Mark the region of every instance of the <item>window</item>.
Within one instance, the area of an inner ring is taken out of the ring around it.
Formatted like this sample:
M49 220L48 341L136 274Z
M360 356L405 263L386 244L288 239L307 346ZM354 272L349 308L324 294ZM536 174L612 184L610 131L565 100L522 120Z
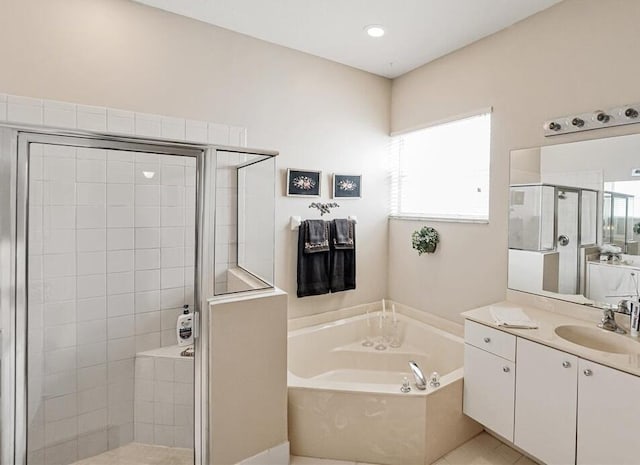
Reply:
M490 113L484 113L479 115L432 126L427 128L397 135L392 137L392 159L393 163L391 189L392 216L400 217L431 218L456 221L488 221L489 199L490 135Z

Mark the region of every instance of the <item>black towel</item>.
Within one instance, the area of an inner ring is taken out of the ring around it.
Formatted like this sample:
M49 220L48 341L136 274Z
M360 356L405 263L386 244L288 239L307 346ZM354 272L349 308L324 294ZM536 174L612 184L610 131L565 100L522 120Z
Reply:
M333 236L333 244L336 249L353 249L354 245L353 234L354 229L353 228L354 222L348 219L334 219L335 229L335 233Z
M306 253L316 253L329 251L329 224L322 220L306 220L305 246L304 251Z
M310 253L306 253L305 245L309 236L309 220L302 222L299 229L298 244L297 269L297 296L302 297L330 293L329 269L330 263L330 252L327 250L319 252Z
M332 241L330 267L330 288L331 292L338 292L348 290L356 289L356 251L355 228L355 223L348 219L349 227L351 232L352 248L337 247L333 239ZM335 220L331 222L331 237L335 240L338 236L336 228L336 223L343 220Z

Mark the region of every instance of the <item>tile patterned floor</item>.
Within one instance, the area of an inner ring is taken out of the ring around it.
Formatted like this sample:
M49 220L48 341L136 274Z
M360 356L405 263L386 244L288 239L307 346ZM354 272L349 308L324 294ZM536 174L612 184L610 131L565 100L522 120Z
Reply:
M175 448L135 443L131 443L126 445L101 454L78 461L71 465L193 465L193 450L189 449Z
M432 465L536 465L536 463L488 434L483 432L437 461ZM358 462L354 462L331 460L326 460L314 458L292 456L290 465L375 465Z
M536 463L488 434L483 432L437 461L432 465L536 465ZM191 465L193 461L193 450L132 443L125 446L74 463L73 465ZM352 462L322 459L308 457L292 456L289 465L376 465L360 462Z

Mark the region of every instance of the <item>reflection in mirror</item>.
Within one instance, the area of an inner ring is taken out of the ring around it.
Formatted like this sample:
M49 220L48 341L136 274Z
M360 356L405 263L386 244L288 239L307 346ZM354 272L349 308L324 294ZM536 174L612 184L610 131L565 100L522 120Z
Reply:
M275 200L275 157L252 153L218 150L216 164L215 259L215 277L214 294L218 295L273 287L274 279L274 253L275 235L274 222Z
M624 253L638 255L637 241L634 241L633 228L633 215L634 195L625 193L625 186L627 191L633 189L636 183L640 183L640 181L625 181L621 182L605 182L604 186L603 217L603 242L619 246Z
M509 230L509 261L508 276L509 288L586 304L617 304L623 299L638 297L638 279L640 272L640 179L640 134L520 150L511 151Z

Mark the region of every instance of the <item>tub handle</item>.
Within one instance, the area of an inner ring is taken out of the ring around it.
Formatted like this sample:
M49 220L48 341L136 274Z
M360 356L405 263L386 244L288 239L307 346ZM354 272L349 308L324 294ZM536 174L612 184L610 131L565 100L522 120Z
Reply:
M407 393L411 391L410 383L408 378L406 377L404 377L403 382L403 384L400 389L402 393Z

